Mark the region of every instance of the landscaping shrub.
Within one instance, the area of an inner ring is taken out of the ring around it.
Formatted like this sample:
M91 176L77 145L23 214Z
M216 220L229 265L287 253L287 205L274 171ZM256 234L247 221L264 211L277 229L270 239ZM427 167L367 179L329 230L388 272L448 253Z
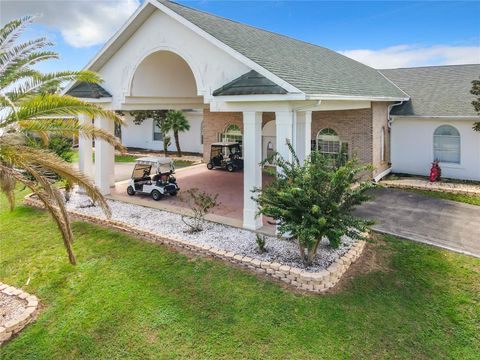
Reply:
M202 231L205 220L205 216L209 213L210 210L219 205L218 201L217 203L218 194L213 195L206 192L201 191L197 188L193 188L186 191L186 195L181 196L181 200L188 205L193 213L193 217L185 216L182 215L182 220L189 228L189 232L193 233Z
M339 166L332 165L331 161L318 152L312 152L311 156L301 165L293 149L289 144L290 150L293 160L289 161L276 154L266 160L276 166L278 171L272 183L263 189L255 189L253 199L259 204L259 213L272 218L277 222L279 233L288 239L298 243L301 257L307 266L311 265L315 258L320 241L325 237L329 240L331 246L335 248L340 245L341 237L345 235L358 239L363 238L362 233L366 231L370 222L356 217L352 215L353 208L368 199L366 191L374 186L371 182L362 180L361 175L370 170L371 166L359 166L355 160L350 160Z

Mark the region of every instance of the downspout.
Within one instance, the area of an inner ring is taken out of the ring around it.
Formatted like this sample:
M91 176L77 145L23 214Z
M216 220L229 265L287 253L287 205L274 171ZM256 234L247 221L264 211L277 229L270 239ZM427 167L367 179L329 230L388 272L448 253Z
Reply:
M391 129L391 126L393 121L391 115L391 110L392 110L394 106L398 106L403 104L406 101L400 101L400 102L392 104L391 103L388 107L387 114L387 124L389 129Z
M391 133L391 128L393 120L392 119L391 114L391 110L392 110L394 106L398 106L404 103L404 101L400 101L400 102L388 105L387 116L387 126L390 133ZM379 174L372 179L375 183L379 182L382 178L390 174L391 170L391 164L390 162L390 167ZM391 153L391 141L389 141L390 149L390 155Z

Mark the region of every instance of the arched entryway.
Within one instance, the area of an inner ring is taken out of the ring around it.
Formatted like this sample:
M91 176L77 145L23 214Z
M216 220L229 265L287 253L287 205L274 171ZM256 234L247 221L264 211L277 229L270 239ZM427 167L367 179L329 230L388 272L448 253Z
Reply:
M262 133L262 159L264 160L271 156L276 150L276 124L274 120L268 122L263 126Z

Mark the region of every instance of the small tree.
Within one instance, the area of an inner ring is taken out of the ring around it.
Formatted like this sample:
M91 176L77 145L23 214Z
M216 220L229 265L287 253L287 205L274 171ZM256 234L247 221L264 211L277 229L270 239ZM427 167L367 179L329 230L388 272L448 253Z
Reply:
M480 115L480 80L474 80L473 79L472 84L471 94L477 96L476 100L472 101L472 104L476 112ZM473 129L476 131L480 131L480 121L474 123L474 125Z
M193 213L193 217L189 217L182 215L182 220L189 228L189 233L194 233L202 231L205 219L205 217L211 209L219 205L218 201L217 203L218 194L213 195L199 190L198 188L193 188L186 191L187 195L180 197L182 201L187 204Z
M178 155L180 158L182 155L179 139L179 132L184 132L190 130L190 125L184 115L182 111L178 110L171 110L167 112L165 119L165 126L168 131L173 131L173 133Z
M273 218L277 223L279 233L298 243L301 257L306 266L310 266L316 257L318 246L323 237L328 238L331 246L335 248L339 246L343 235L358 239L363 238L361 233L366 231L370 222L352 216L352 209L357 205L367 200L366 190L372 188L373 184L361 180L360 175L372 167L367 166L358 166L353 159L338 167L334 167L330 161L317 152L313 152L303 165L300 164L292 147L288 145L294 161L287 161L276 153L270 160L280 170L271 184L263 189L255 189L253 199L259 204L259 213Z

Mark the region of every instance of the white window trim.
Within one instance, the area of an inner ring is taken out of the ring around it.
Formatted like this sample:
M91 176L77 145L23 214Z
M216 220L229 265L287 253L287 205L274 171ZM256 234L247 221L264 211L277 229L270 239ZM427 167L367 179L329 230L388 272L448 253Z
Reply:
M443 124L439 125L434 129L432 139L432 155L433 161L437 160L435 152L435 137L447 136L449 135L435 135L435 133L440 127L444 126L448 126L453 128L458 132L459 146L458 152L459 154L459 162L452 162L438 161L441 166L441 167L448 168L454 168L458 169L462 168L462 137L460 131L454 126L450 124L446 123L447 124ZM452 137L454 136L449 136Z

